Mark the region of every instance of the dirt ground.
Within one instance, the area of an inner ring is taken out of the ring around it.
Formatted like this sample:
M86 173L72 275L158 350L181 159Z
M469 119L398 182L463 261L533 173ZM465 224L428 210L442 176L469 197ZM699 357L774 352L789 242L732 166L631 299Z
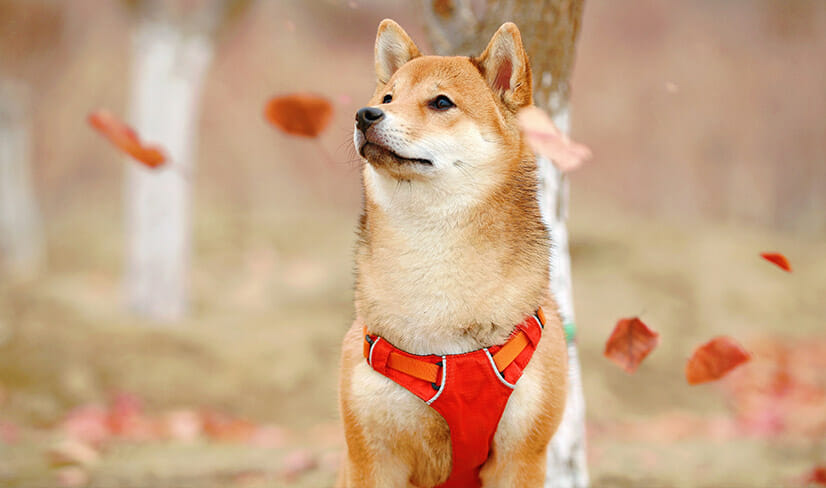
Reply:
M68 244L79 234L85 238L50 258L55 271L32 282L2 288L0 376L4 392L1 418L22 426L18 442L0 445L0 478L5 486L49 486L56 478L45 452L61 434L54 427L71 406L105 400L114 391L134 392L144 400L148 411L160 412L180 407L212 407L258 423L275 423L287 431L283 444L267 449L231 442L111 442L91 472L91 486L330 486L336 453L341 451L335 396L337 345L352 316L350 252L355 211L346 219L317 212L260 224L250 241L273 242L272 247L245 246L230 258L222 251L205 249L196 261L196 311L192 319L172 327L145 324L120 312L118 274L68 265L115 257L117 244L101 222L97 227L65 226L54 238ZM822 318L826 288L826 243L822 240L792 239L758 230L733 227L682 225L603 212L589 215L584 203L572 220L572 249L581 353L590 426L589 451L594 486L796 486L807 470L826 459L825 408L814 431L799 429L768 436L757 430L737 430L736 411L724 385L686 385L681 369L693 346L717 334L732 335L752 349L764 342L825 344ZM616 318L638 314L662 334L662 343L634 376L627 376L600 354ZM283 458L299 448L326 462L288 483L281 474ZM787 275L757 257L766 246L785 250L797 269ZM219 227L229 229L244 225L228 215ZM826 388L826 376L819 370L813 384Z
M372 91L372 43L378 19L398 18L417 40L425 38L411 2L259 2L240 25L221 34L205 93L195 186L191 315L178 324L148 323L124 311L122 292L124 229L122 210L123 160L81 122L92 107L126 113L129 20L112 1L76 0L60 46L42 51L18 71L33 80L33 172L48 243L44 271L25 281L0 278L0 487L330 487L342 448L335 390L340 339L352 320L352 255L359 204L358 165L351 150L352 114ZM573 87L573 136L593 148L596 159L572 177L570 229L575 305L588 415L589 467L594 487L754 487L805 486L807 473L826 462L826 196L823 71L826 7L811 1L788 18L771 13L784 2L617 2L588 0ZM68 470L50 454L66 435L67 416L125 393L142 401L142 419L167 419L172 413L217 412L229 419L224 427L170 438L117 436L105 440L81 470ZM300 90L324 93L336 104L333 124L319 141L291 140L264 124L260 113L269 95ZM752 361L719 383L689 387L684 380L684 362L698 344L723 333L739 340L753 355ZM618 319L637 315L661 334L661 344L632 376L602 357L604 343ZM758 257L764 251L782 251L791 261L794 273L786 274Z

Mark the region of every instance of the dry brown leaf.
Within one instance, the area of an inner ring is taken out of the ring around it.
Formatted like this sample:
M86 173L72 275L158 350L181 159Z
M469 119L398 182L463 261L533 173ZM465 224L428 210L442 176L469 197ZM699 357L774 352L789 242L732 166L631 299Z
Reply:
M538 154L550 160L563 172L569 172L576 169L592 157L591 150L586 146L573 141L558 129L548 115L542 110L534 106L529 106L519 111L518 118L520 126L531 148Z

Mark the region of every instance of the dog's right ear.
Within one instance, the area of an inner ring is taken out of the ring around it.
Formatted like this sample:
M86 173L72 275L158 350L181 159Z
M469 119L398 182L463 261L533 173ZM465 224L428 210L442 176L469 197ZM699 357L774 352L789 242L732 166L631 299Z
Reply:
M378 83L386 84L395 71L409 61L421 55L419 50L404 30L394 21L390 19L385 19L379 24L375 45L375 67Z

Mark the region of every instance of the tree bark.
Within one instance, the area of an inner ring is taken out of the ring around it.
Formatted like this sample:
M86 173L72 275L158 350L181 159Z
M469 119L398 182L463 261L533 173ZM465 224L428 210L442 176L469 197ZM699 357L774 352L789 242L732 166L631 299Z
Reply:
M132 123L143 139L163 146L168 159L167 164L157 169L149 169L137 164L129 164L126 177L126 195L127 247L125 288L129 307L139 315L158 321L173 321L182 318L188 310L188 278L191 242L191 178L194 168L201 93L205 77L213 52L212 32L220 14L219 2L207 2L200 7L214 10L189 17L182 15L171 15L163 2L146 2L133 40L130 109Z
M470 0L424 0L426 27L434 48L441 55L478 55L496 30L503 22L512 21L520 28L524 44L530 57L533 72L535 104L548 112L561 131L569 133L569 84L575 57L575 48L584 9L584 0L488 0L474 3ZM563 420L549 447L545 487L550 488L585 487L589 485L585 452L585 406L576 344L572 339L569 343L569 388ZM563 174L548 160L540 157L538 161L540 176L540 198L543 215L551 236L552 244L550 286L556 297L561 317L568 330L573 331L574 315L568 237L565 222L567 217L568 183Z
M27 278L36 273L42 265L44 250L41 223L30 176L30 137L28 99L26 90L24 85L6 80L0 80L0 263L6 275L18 278Z

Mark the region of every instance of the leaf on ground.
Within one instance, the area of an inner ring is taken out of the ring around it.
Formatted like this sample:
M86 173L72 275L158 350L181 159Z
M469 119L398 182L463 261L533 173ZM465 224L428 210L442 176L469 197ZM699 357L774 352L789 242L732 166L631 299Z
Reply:
M190 409L178 409L166 413L160 421L162 432L167 438L178 441L183 441L187 442L195 440L203 434L203 423L201 415L197 411Z
M628 373L634 373L640 364L645 358L659 343L659 334L652 330L637 317L619 319L605 346L604 356L612 361Z
M287 481L293 481L303 474L317 468L318 462L317 457L307 450L296 450L286 455L283 460L280 475Z
M88 444L77 440L70 439L66 439L55 444L48 449L47 453L49 461L52 466L90 466L96 464L99 460L99 455L98 451Z
M749 351L753 358L748 368L740 368L730 373L730 380L720 385L727 396L727 402L732 409L741 428L750 435L769 438L779 435L801 436L805 438L818 439L826 437L826 377L822 373L826 368L826 338L813 336L790 339L786 337L768 336L750 341Z
M696 349L687 363L685 368L686 378L689 384L694 385L717 380L721 378L740 365L750 360L750 355L733 339L723 336L719 336L700 346Z
M542 110L534 106L530 106L519 111L518 118L521 128L527 139L528 143L534 152L550 160L563 172L569 172L576 169L592 157L591 151L587 146L574 142L565 134L557 128L549 116Z
M318 136L329 124L332 118L333 106L326 98L318 95L302 93L297 93L275 97L269 100L265 109L265 117L273 125L287 134L313 138Z
M157 438L158 430L154 422L144 414L142 403L139 398L133 395L125 393L120 393L113 398L109 408L107 419L108 426L111 433L125 439L134 440L149 440Z
M210 438L214 440L233 442L249 442L256 430L256 426L252 423L242 419L234 418L224 414L209 410L202 411L203 432Z
M286 433L284 429L278 426L272 425L264 425L256 428L255 429L250 439L250 443L256 447L267 448L278 448L283 447L286 442Z
M143 144L134 130L120 120L107 110L100 109L90 113L87 119L89 124L118 148L149 168L155 168L165 163L166 159L160 148Z
M761 253L760 256L766 260L774 264L785 271L792 272L790 264L788 260L783 254L779 253Z
M107 440L112 434L109 428L109 415L107 410L100 406L96 405L85 405L77 408L71 411L61 423L61 427L69 438L88 443L94 445L98 445Z
M55 473L57 485L62 488L80 488L89 485L90 477L86 469L76 466L67 466L59 469Z
M13 444L20 440L20 430L18 426L8 421L0 421L0 443L9 444Z

